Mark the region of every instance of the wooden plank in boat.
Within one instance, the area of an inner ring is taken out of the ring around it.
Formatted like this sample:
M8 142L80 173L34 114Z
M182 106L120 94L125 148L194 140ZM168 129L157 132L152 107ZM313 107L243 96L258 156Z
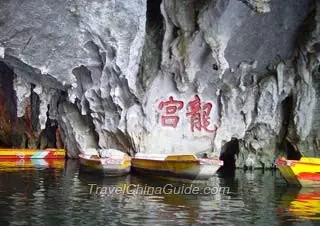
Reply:
M170 155L166 157L165 160L168 161L195 161L197 160L196 156L192 155Z

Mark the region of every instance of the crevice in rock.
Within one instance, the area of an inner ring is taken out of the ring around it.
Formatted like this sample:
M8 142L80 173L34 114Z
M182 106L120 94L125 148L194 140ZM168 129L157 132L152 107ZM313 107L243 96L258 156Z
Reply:
M312 33L316 28L316 26L317 24L315 19L317 11L316 13L316 11L315 6L311 7L312 10L310 11L308 16L305 19L300 25L298 29L297 28L295 43L294 41L294 46L297 47L298 53L303 55L304 50L303 50L308 42ZM296 63L293 65L297 65Z
M162 0L147 0L147 15L146 30L146 34L145 41L142 54L141 64L139 76L141 85L143 90L146 90L156 76L160 68L162 58L161 54L162 47L162 43L164 36L164 31L163 20L160 7Z
M1 147L10 147L14 146L16 142L13 135L15 130L15 125L17 120L16 113L16 105L15 94L13 86L14 74L13 70L4 63L0 61L0 143Z
M246 113L245 115L244 111L240 111L241 116L242 114L244 124L247 125L246 117Z
M121 147L120 151L121 150L122 150L128 154L128 155L132 156L132 151L134 151L134 147L133 149L134 143L133 145L131 138L130 140L130 136L126 133L121 132L120 129L116 135L116 137L117 141Z
M282 127L279 134L279 138L281 141L279 148L281 150L285 153L286 153L288 159L290 159L297 160L301 158L301 155L299 151L295 149L293 144L287 139L288 133L288 129L292 119L293 107L293 97L294 96L290 95L284 99L281 104L282 110L281 108L282 120Z
M281 104L282 110L281 108L282 120L282 127L280 131L281 140L284 140L286 136L288 131L287 132L288 125L289 127L290 120L292 113L293 99L292 95L290 95L283 100Z
M220 159L224 161L224 165L218 170L224 172L229 172L234 171L236 167L235 160L236 155L238 155L240 151L239 145L239 141L237 138L233 138L223 146L222 149L220 156Z
M217 112L218 119L218 125L221 125L221 122L223 114L223 107L222 92L220 89L217 97L217 103L218 107L217 105L218 113Z
M296 151L292 144L287 140L284 140L283 144L285 152L287 153L287 159L294 160L299 160L302 156L300 152Z
M38 131L39 129L39 119L38 117L40 113L40 99L38 94L33 91L33 89L37 86L33 84L31 84L31 91L30 89L31 95L30 99L31 111L31 116L32 122L31 120L32 128L34 131Z
M162 18L160 6L162 2L162 0L148 0L147 3L147 25L157 25L162 27ZM161 23L158 22L160 21Z
M181 33L180 28L176 26L173 24L172 25L172 40L173 40L179 37L179 33Z
M57 139L56 132L58 128L58 125L56 121L54 120L50 120L49 117L46 123L46 128L43 130L42 130L40 135L38 144L38 148L42 149L49 148L57 148L57 144L58 140Z
M195 21L195 30L200 30L198 22L199 16L202 10L209 5L211 1L209 0L197 0L195 1L194 2Z

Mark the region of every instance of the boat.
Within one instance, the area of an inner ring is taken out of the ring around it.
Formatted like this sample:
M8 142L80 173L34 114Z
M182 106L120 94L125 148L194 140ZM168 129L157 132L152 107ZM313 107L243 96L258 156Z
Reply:
M290 189L282 196L280 202L280 207L276 209L278 214L287 216L289 214L303 220L320 220L320 190L313 188L306 188L302 187L301 189L295 190Z
M297 186L302 187L320 187L320 158L315 158L303 157L302 156L300 160L288 160L283 157L281 157L277 160L276 160L275 164L278 168L281 174L287 182L288 184Z
M80 162L80 170L84 172L91 173L101 173L106 176L120 176L125 175L129 173L131 169L131 157L125 153L115 149L102 149L93 153L89 151L79 154Z
M11 148L6 149L2 148L1 150L0 148L0 159L15 159L19 160L20 159L65 159L66 155L66 150L64 149L58 149L50 148L41 150L37 149L9 149Z
M223 161L216 158L199 158L192 154L171 155L159 154L155 154L137 153L132 159L132 169L137 172L148 173L146 174L152 175L179 180L207 180L213 176L219 168L223 165Z
M25 171L39 169L52 168L59 169L63 169L65 166L65 160L63 159L18 159L20 160L12 159L0 159L0 172L8 172Z

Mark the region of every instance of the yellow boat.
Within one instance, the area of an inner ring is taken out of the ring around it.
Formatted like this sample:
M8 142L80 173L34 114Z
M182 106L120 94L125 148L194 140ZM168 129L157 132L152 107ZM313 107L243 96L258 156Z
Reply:
M46 168L52 168L63 169L65 166L65 160L63 159L47 159L49 160L41 159L21 159L17 160L13 159L0 159L0 172L9 172L22 171Z
M223 161L216 158L197 158L194 154L176 155L150 154L141 153L137 153L133 159L132 157L132 169L135 171L163 177L173 178L177 179L198 180L207 180L214 175L219 168L223 165Z
M50 148L42 150L36 149L9 149L4 148L0 149L0 159L65 159L66 155L66 150L64 149L58 149Z
M320 220L320 192L318 189L306 188L302 188L298 191L289 191L285 194L282 197L280 203L280 208L276 209L278 213L288 213L301 219L310 220Z
M303 157L299 160L287 160L286 158L282 157L276 161L275 165L279 168L280 172L287 182L287 183L298 186L305 187L316 187L320 186L320 158L311 158Z
M79 155L80 161L80 170L84 172L91 173L101 173L107 176L121 176L129 173L131 169L131 157L128 155L118 150L112 149L103 149L99 152L93 153L87 152Z

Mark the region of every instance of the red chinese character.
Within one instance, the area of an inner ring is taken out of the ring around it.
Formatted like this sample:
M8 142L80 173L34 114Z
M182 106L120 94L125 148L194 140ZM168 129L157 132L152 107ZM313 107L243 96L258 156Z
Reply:
M163 116L161 116L161 123L163 126L167 126L171 127L176 128L177 125L179 121L179 116L175 115L177 111L182 109L184 105L183 101L174 100L172 96L170 96L168 101L161 101L158 107L161 111L164 107L165 109L165 115Z
M201 107L201 101L198 95L196 95L194 100L190 101L188 104L190 107L190 111L186 113L186 115L191 117L191 130L193 133L196 128L200 132L202 128L207 132L214 133L217 129L216 125L214 125L213 129L209 129L208 127L210 124L209 120L210 118L209 116L212 108L212 104L210 103L204 103Z

